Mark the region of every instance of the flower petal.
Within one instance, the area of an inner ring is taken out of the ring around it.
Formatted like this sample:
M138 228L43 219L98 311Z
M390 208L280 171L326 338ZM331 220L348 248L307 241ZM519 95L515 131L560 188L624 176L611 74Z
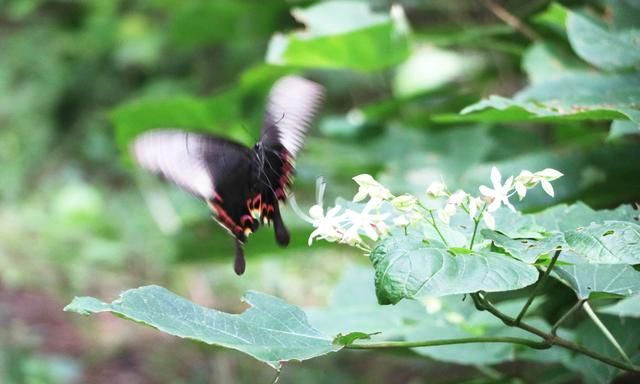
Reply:
M515 189L519 198L519 200L522 200L526 195L527 189L523 182L519 181L516 181L515 184Z
M483 185L482 184L479 188L480 193L485 196L490 197L494 197L495 195L495 191Z
M487 212L484 212L483 216L483 220L485 224L489 229L494 230L495 230L496 226L494 216Z
M542 187L547 194L552 197L554 197L554 190L550 182L545 179L541 179L541 183Z
M497 189L500 185L501 187L501 177L502 177L499 171L496 167L492 167L491 172L491 179L494 189Z

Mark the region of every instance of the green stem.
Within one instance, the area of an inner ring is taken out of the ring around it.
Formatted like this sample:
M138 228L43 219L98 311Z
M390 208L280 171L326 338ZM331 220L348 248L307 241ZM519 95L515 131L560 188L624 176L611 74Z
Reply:
M480 219L486 208L487 204L485 203L479 213L477 218L473 218L474 224L474 228L471 240L470 241L469 250L473 250L473 247L477 231L479 225Z
M429 210L429 212L432 222L432 224L434 228L442 240L445 246L448 247L448 244L446 240L440 231L436 223L436 221L432 210Z
M627 355L624 350L620 345L615 338L597 316L587 301L585 301L583 305L584 310L596 325L602 332L608 340L619 353L626 362L630 364L633 364Z
M471 337L469 338L463 338L447 339L420 341L393 341L360 343L356 343L345 346L348 349L376 349L399 348L408 348L425 347L462 344L481 343L507 343L524 345L536 349L545 349L550 348L548 344L522 338L512 337Z
M585 301L584 299L580 299L559 319L558 319L551 329L550 332L552 335L556 335L557 330L564 321L568 318L575 312L581 308Z
M557 249L543 275L541 276L533 290L524 306L518 315L515 320L516 326L522 320L537 294L538 294L552 270L562 250Z
M426 207L419 201L418 200L417 205L430 215L431 220L425 217L426 221L433 226L437 233L441 239L443 241L444 245L448 247L448 244L446 240L440 231L436 223L436 220L433 214L433 210L430 209Z
M556 345L587 356L600 361L611 366L630 372L640 373L640 367L624 362L619 361L591 350L558 336L541 330L523 322L516 324L515 319L499 311L490 301L485 298L479 292L471 294L472 298L478 309L487 311L501 320L508 326L514 326L541 337L546 345Z

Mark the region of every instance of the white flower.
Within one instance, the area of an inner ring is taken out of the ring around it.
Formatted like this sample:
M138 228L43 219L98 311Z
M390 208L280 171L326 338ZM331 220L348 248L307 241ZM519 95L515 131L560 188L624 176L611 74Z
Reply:
M543 170L533 173L524 169L517 177L516 176L514 185L520 200L524 198L528 189L535 187L539 183L541 184L544 191L553 198L554 194L554 190L550 182L564 175L560 172L551 168L547 168Z
M467 193L461 190L458 190L450 196L444 208L438 211L438 218L446 224L449 224L451 215L452 216L455 214L458 206L462 203L467 196Z
M408 212L413 211L417 203L417 199L411 195L405 194L400 196L396 197L391 200L391 204L399 211Z
M389 215L388 213L384 214L372 214L368 213L376 206L374 201L372 198L365 206L361 213L351 210L346 210L347 222L351 225L346 232L345 237L350 238L355 238L362 232L372 240L376 241L380 235L386 233L387 229L387 225L383 222Z
M341 230L341 225L346 219L345 214L339 215L338 214L342 207L340 206L336 206L330 209L325 216L322 206L316 204L309 209L309 213L312 225L316 228L310 235L308 242L309 246L312 244L313 240L317 238L332 242L340 241L343 237L343 233Z
M481 198L477 197L473 197L469 196L469 215L471 219L474 219L476 215L484 203L484 202Z
M451 204L457 206L459 206L464 200L467 196L468 194L462 190L458 190L449 197L447 204Z
M556 170L549 168L543 170L535 173L535 175L541 183L543 189L549 196L554 197L554 191L552 186L550 182L557 179L563 175L562 173Z
M354 176L353 179L359 186L359 189L353 199L354 202L358 202L364 200L368 196L380 202L383 200L387 200L393 198L393 196L388 189L374 179L371 175L365 174Z
M553 181L563 176L563 174L555 169L549 168L544 169L544 170L536 172L535 175L548 181Z
M510 176L503 185L501 181L502 176L496 167L493 167L491 171L491 179L493 186L493 190L483 185L479 187L480 193L489 198L491 202L488 207L488 212L493 212L499 208L503 204L515 213L515 209L508 199L509 197L509 192L511 191L514 177Z
M483 214L483 220L485 224L489 229L494 230L496 229L496 225L495 220L492 214L486 211Z
M394 225L398 226L399 227L405 227L409 225L410 223L409 219L404 215L402 215L395 217L393 220Z
M445 184L441 182L437 181L433 181L429 186L426 191L427 195L434 198L440 197L447 196L447 188Z
M440 220L446 224L449 224L450 220L450 217L454 215L456 212L456 206L452 204L446 204L444 208L438 211L437 215Z
M520 200L521 200L526 196L527 188L531 188L537 184L534 174L527 170L522 170L520 174L515 178L514 186Z

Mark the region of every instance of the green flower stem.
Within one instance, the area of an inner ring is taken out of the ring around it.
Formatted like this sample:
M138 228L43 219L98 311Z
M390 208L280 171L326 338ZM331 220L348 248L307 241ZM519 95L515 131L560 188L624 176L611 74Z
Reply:
M428 219L430 218L425 217L426 221L433 226L437 233L441 239L443 241L444 245L448 247L448 244L446 240L440 231L438 227L432 210L426 207L419 201L417 201L417 205L429 214L431 220Z
M514 337L471 337L469 338L441 339L437 340L417 341L396 341L357 343L346 345L345 348L350 349L375 349L398 348L408 348L425 347L462 344L479 343L507 343L524 345L536 349L546 349L550 347L548 344L527 339Z
M587 300L583 305L584 310L609 341L619 353L622 357L627 363L632 364L631 360L629 358L622 347L620 345L615 338L597 316L591 307Z
M562 250L557 249L549 264L544 273L539 279L537 283L524 306L518 315L515 320L516 325L519 324L522 319L525 315L532 302L543 286L546 280L550 274Z
M556 335L557 330L561 324L575 312L581 308L585 301L584 299L580 299L559 319L556 322L552 327L550 331L551 335Z
M640 367L630 364L626 362L622 362L586 348L563 338L541 330L523 322L516 324L515 319L501 312L488 300L479 292L470 294L477 308L481 310L485 310L501 320L506 326L517 327L542 338L544 343L550 346L556 345L575 352L585 355L609 365L630 372L640 373Z
M484 212L486 208L487 204L485 203L479 213L477 217L478 218L473 218L474 224L474 228L471 240L470 241L469 250L473 250L473 247L477 231L482 215Z
M448 244L446 240L440 231L436 223L436 221L432 210L429 210L429 212L432 222L432 224L434 228L442 240L446 247L447 246L448 248Z

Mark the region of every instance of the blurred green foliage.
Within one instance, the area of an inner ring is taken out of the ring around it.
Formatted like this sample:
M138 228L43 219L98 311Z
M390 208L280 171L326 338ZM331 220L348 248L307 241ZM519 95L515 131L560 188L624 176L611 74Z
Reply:
M324 84L328 90L327 104L300 157L294 189L302 208L312 204L315 177L326 176L331 198L353 195L352 175L371 172L395 191L422 193L428 184L443 177L450 186L468 188L488 180L490 166L497 165L505 175L526 169L557 168L567 176L557 182L555 201L536 191L519 208L533 212L555 203L582 200L598 209L635 201L640 197L638 49L639 8L633 0L566 0L562 5L543 1L503 1L509 12L535 29L540 39L534 42L504 23L479 2L468 0L452 2L402 0L392 12L390 2L378 0L368 2L189 0L116 1L0 0L0 381L10 383L126 382L157 383L251 382L272 380L272 371L239 354L163 338L112 318L89 323L58 312L73 294L84 293L112 299L125 288L159 283L201 304L240 313L239 296L248 288L272 293L302 307L326 307L335 283L349 266L367 261L342 247L307 247L308 226L286 208L285 219L294 237L286 251L276 247L269 229L257 233L247 245L248 273L239 280L230 268L232 245L226 233L213 224L205 207L189 196L132 168L126 150L133 135L154 127L176 127L217 133L250 144L258 137L264 97L273 81L285 73L302 73ZM280 383L390 383L411 382L484 382L562 378L595 382L608 381L617 373L586 360L560 360L567 356L526 356L527 363L504 363L487 370L472 365L511 361L518 351L501 348L472 352L464 360L443 346L406 355L342 353L300 364L286 364ZM553 322L571 305L576 293L558 283L536 314L540 321ZM492 334L495 324L467 319L457 325L435 317L421 331L437 329L454 334ZM349 288L348 276L336 290L362 296L361 311L369 320L383 310L369 300L374 290L362 276ZM399 309L392 322L370 327L420 328L415 316L426 308L418 302ZM607 319L625 332L636 323ZM597 345L603 340L585 331L586 343ZM466 314L452 298L449 312ZM584 315L571 319L570 326L582 322ZM328 310L344 299L334 296ZM637 350L637 340L630 338L627 343Z

